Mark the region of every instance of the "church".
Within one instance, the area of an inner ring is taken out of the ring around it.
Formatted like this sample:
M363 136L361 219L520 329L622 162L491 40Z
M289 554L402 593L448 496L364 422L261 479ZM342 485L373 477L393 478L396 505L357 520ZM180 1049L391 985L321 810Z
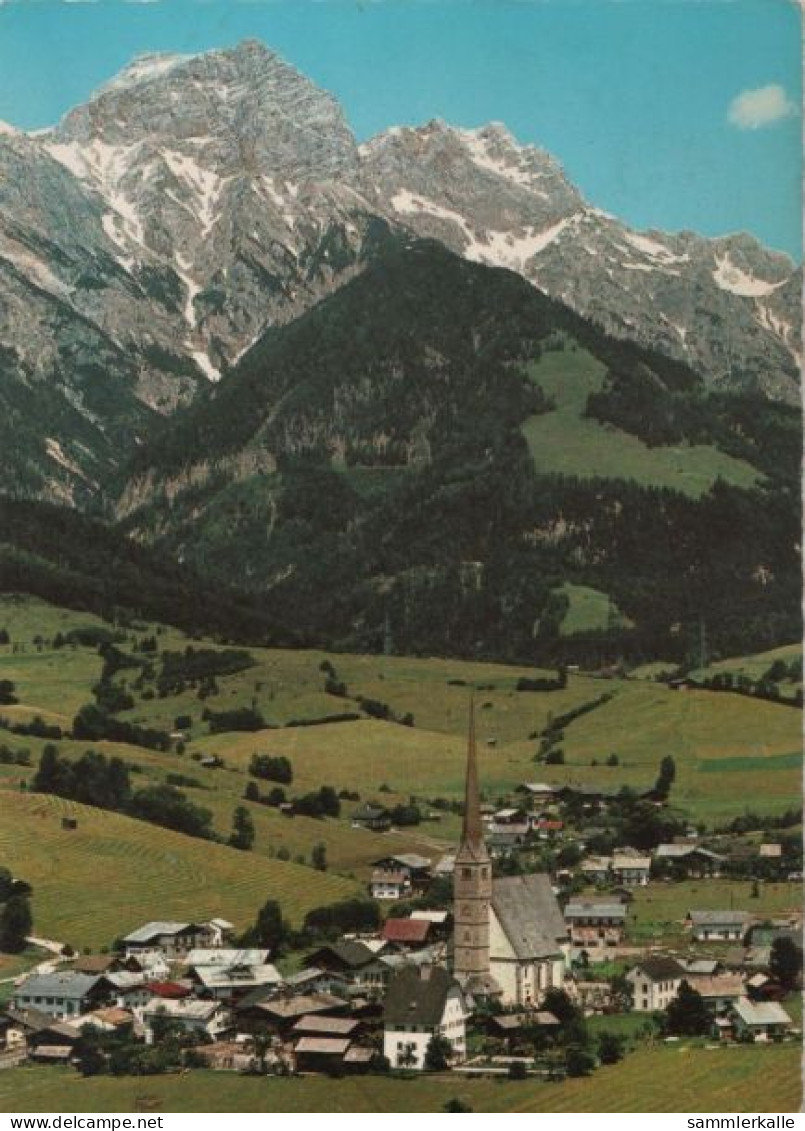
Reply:
M466 773L464 817L461 844L456 856L454 876L454 925L453 968L455 977L466 991L475 996L493 997L503 1005L538 1006L547 989L563 985L569 946L569 934L547 875L539 874L495 878L483 835L473 711L471 707Z

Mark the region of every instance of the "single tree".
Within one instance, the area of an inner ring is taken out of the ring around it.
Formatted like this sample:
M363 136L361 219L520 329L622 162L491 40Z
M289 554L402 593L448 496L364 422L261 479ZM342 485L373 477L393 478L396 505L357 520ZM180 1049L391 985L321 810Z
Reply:
M326 848L325 844L320 842L313 846L311 856L311 860L313 867L320 871L327 871L327 865Z
M616 1063L622 1059L624 1055L624 1038L616 1034L609 1031L604 1031L599 1035L598 1042L598 1055L602 1064L612 1064Z
M676 767L674 759L671 755L666 755L661 761L659 773L655 785L655 792L663 799L667 799L676 776Z
M680 1035L704 1035L710 1031L712 1024L712 1018L700 993L683 980L681 984L676 998L671 1001L667 1009L666 1025L669 1033Z
M31 932L33 921L28 899L19 895L12 895L3 906L0 912L0 950L9 953L19 953L25 949L27 937Z
M250 850L253 846L255 835L255 829L251 815L245 806L237 806L234 812L233 819L233 830L228 842L230 846L243 850Z
M444 1037L434 1034L431 1038L426 1048L424 1064L427 1071L445 1071L448 1067L453 1051L451 1043Z
M769 969L772 976L778 980L783 987L790 990L795 988L801 975L803 967L803 951L793 939L784 936L774 940L772 944Z

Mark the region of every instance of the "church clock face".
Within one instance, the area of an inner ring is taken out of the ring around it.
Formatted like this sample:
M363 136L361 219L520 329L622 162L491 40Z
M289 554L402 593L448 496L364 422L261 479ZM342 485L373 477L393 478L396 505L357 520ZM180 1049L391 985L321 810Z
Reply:
M471 906L466 904L461 906L461 913L462 917L468 917L471 913Z

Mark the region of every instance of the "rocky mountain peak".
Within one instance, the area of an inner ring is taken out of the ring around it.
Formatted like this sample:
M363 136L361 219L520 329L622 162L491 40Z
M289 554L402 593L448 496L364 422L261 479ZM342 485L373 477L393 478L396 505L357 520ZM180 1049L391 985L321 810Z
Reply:
M101 146L123 148L130 155L136 145L151 151L165 147L182 152L224 176L251 172L294 177L329 178L354 163L356 151L354 139L337 102L264 45L249 39L236 47L197 55L148 55L139 57L93 95L87 103L70 111L50 136L53 145L72 147Z

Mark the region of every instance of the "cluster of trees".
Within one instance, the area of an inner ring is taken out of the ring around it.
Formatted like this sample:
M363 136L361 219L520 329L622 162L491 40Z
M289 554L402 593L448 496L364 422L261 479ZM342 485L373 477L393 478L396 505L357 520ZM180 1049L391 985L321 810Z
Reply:
M150 785L134 791L131 786L128 765L119 758L106 756L90 750L74 762L61 757L57 748L49 743L43 750L38 768L30 787L33 791L52 794L101 808L112 810L196 837L213 839L212 812L196 805L175 787L168 785Z
M248 769L249 774L263 780L274 781L283 784L290 784L293 780L293 771L291 761L284 755L273 756L268 754L262 754L254 753L251 758Z
M709 690L719 692L730 692L775 702L779 702L799 707L803 706L803 693L800 687L792 688L789 695L784 695L779 681L801 677L801 670L798 677L789 677L787 667L783 661L776 661L786 673L776 678L769 674L776 670L774 665L756 681L742 673L721 672L702 678L701 686Z
M40 715L34 715L29 723L15 722L5 717L0 717L0 728L15 734L57 741L63 737L62 729L58 725L46 723Z
M0 743L0 764L26 766L30 765L30 751L24 748L14 749L4 743Z
M171 740L169 732L157 728L147 727L115 717L97 703L83 705L73 720L72 733L74 739L92 741L108 741L140 746L150 749L166 752L171 749Z
M135 1038L130 1027L107 1032L93 1026L85 1026L75 1046L75 1056L78 1069L84 1077L108 1074L114 1076L147 1076L175 1072L181 1068L203 1066L203 1060L192 1050L203 1038L166 1018L161 1019L157 1017L153 1026L154 1044L146 1044Z
M276 900L268 899L258 913L254 925L248 928L241 937L239 945L270 948L273 956L281 955L291 949L301 949L337 939L346 933L367 933L375 931L379 928L382 918L378 904L373 900L356 897L312 909L306 915L301 929L295 930L284 917L281 906Z
M25 949L33 924L33 918L30 906L32 890L29 884L13 877L12 873L5 867L0 867L0 952L11 953L19 953Z
M294 813L312 817L339 817L341 809L340 799L334 787L325 785L320 787L318 791L312 791L299 797L293 798L292 803Z
M261 712L256 707L245 706L216 712L206 707L201 717L208 723L211 734L239 731L251 732L267 728L267 724Z
M516 682L515 690L525 692L550 692L564 689L567 685L567 670L565 666L560 666L555 679L540 677L532 678L522 677Z
M257 601L233 590L227 578L211 584L188 566L175 563L168 555L149 549L122 532L71 507L59 507L48 503L0 496L0 527L3 531L3 545L0 549L0 591L33 594L55 604L98 615L112 623L131 614L174 625L193 634L203 634L251 643L271 642L271 625Z
M199 648L188 645L184 652L164 651L161 656L161 667L157 677L157 688L161 695L178 695L189 686L194 686L203 681L238 673L252 667L255 662L251 654L247 651L239 649L221 649Z

